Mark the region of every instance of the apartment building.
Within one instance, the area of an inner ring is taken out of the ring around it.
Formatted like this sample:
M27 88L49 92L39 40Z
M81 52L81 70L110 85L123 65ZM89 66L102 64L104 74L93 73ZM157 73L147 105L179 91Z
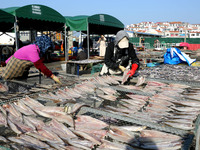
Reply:
M163 36L164 37L178 37L176 38L182 37L199 38L200 38L200 34L199 36L200 30L200 24L190 24L186 22L155 22L157 23L151 22L140 22L142 23L127 25L126 30L129 31L139 32L150 33L158 34Z

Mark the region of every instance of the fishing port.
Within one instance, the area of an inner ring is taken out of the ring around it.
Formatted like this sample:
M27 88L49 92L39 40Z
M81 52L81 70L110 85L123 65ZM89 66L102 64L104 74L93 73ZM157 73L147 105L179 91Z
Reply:
M69 15L63 11L61 6L57 7L61 0L59 0L54 6L45 4L29 4L18 7L8 7L0 8L0 150L7 150L200 150L200 24L177 21L163 21L157 22L143 21L133 24L125 25L122 18L104 12L88 15ZM73 14L75 14L75 5L73 5Z

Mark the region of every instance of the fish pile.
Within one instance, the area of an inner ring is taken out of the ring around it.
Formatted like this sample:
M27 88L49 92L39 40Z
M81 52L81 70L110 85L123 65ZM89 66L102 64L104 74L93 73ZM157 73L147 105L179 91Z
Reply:
M141 70L139 70L140 75L148 78L163 79L167 80L182 81L189 81L193 82L200 81L200 68L195 66L179 65L175 65L163 64L158 66L146 68Z
M89 150L93 149L102 150L114 150L112 149L120 150L127 149L131 150L138 149L180 149L184 140L184 137L182 137L159 131L148 129L144 126L119 126L111 125L101 120L87 115L81 114L77 115L74 119L71 115L64 112L64 107L50 106L45 106L36 100L26 96L26 97L12 103L2 105L0 108L1 111L0 116L0 125L10 129L16 134L14 135L0 136L0 141L10 146L9 148L16 149L22 149L26 148L31 149L66 150ZM73 112L80 108L82 105L77 104L76 107L73 107Z

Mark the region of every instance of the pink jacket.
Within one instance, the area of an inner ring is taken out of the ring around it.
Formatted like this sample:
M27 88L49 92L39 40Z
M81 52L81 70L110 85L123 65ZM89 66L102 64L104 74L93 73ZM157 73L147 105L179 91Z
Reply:
M25 46L19 49L14 53L14 57L18 59L25 60L27 60L33 62L33 63L39 60L40 59L39 55L40 51L38 47L38 46L35 45L35 44L32 44ZM6 63L9 61L12 56L10 57L6 60Z

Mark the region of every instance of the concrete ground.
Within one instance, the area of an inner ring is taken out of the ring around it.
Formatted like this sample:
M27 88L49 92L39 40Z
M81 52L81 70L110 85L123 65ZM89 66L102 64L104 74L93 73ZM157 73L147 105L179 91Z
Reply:
M62 69L61 64L65 64L65 61L55 61L57 62L45 63L45 65L51 70L54 74L54 72L59 73L58 76L59 78L60 76L62 81L62 77L65 78L65 83L67 79L68 81L69 82L75 79L77 80L80 79L89 78L93 77L98 76L99 72L92 74L91 73L91 67L86 69L86 70L79 71L79 76L70 74L68 74ZM34 67L33 66L30 70L29 78L28 78L27 82L30 83L34 84L35 83L39 83L39 71ZM52 79L48 78L47 78L44 76L42 76L41 79L41 84L54 84L54 81Z

